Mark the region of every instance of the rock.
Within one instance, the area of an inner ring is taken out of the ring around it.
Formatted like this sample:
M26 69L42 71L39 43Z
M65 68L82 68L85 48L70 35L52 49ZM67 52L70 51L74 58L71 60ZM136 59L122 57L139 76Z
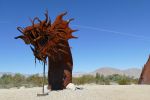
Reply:
M25 89L25 86L23 86L18 89Z
M48 85L45 85L44 87L44 91L45 93L49 93L51 90L48 89Z
M72 83L69 83L66 87L66 89L75 90L76 90L76 86Z

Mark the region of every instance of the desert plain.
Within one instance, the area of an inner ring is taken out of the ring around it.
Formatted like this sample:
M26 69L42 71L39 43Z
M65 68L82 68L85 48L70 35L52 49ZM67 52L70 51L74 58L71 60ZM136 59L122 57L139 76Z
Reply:
M148 85L101 85L89 84L85 85L80 85L75 87L79 87L80 89L73 90L67 89L56 91L46 91L48 90L44 91L50 93L46 96L37 96L37 93L42 93L42 87L26 88L22 88L16 89L18 88L4 89L0 89L0 100L150 100L150 86Z

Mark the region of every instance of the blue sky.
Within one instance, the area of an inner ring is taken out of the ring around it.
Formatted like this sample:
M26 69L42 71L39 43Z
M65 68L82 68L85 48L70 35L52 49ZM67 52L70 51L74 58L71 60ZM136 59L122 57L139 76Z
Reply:
M44 13L46 9L48 9L51 20L54 21L55 17L62 12L67 11L68 15L64 19L72 18L76 19L69 25L74 29L78 29L79 31L74 33L74 35L80 37L77 39L73 39L69 41L72 48L72 52L74 63L74 72L89 72L101 67L110 67L124 69L136 67L141 68L147 60L150 53L150 17L150 5L149 7L150 1L148 0L0 0L0 56L0 72L10 72L31 73L35 73L42 72L42 64L38 63L36 68L34 62L34 57L28 45L25 45L23 41L19 40L15 40L14 37L20 35L19 31L15 30L17 26L25 27L31 24L29 18L33 18L37 15L40 19L44 19Z

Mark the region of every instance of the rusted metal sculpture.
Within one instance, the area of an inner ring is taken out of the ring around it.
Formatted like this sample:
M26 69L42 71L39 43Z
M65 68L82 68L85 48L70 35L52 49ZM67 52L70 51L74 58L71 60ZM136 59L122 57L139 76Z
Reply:
M20 38L23 39L26 44L30 44L30 46L34 54L35 58L35 64L37 59L45 63L47 62L46 59L48 56L48 86L49 84L48 88L52 90L56 90L63 89L70 83L72 82L72 73L73 65L72 56L69 45L68 40L72 38L78 38L74 36L71 34L77 30L72 30L69 26L70 21L74 20L72 19L66 20L68 21L63 20L63 16L67 14L67 12L58 15L53 24L52 25L50 19L48 16L48 12L46 12L45 15L46 19L42 21L37 17L35 17L32 21L31 19L32 25L25 28L17 27L17 28L23 35L16 37L16 39ZM36 20L39 23L35 23Z
M146 64L145 64L142 70L142 72L139 79L139 84L150 84L150 55Z

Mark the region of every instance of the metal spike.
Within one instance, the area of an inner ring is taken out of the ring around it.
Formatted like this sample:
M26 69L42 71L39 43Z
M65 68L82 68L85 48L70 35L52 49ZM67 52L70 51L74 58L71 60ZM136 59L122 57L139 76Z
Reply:
M30 22L31 22L33 27L34 27L34 23L32 19L29 17Z
M41 25L42 21L37 17L36 16L33 20L33 24L34 23L36 19L37 20L40 22Z
M35 58L35 68L36 66L36 56Z
M68 13L66 12L65 12L61 14L56 18L61 18Z
M70 37L73 38L77 38L79 37L73 36Z
M47 26L50 26L51 28L51 20L49 16L49 22L48 20Z
M71 32L75 32L80 30L71 30Z
M14 38L16 39L21 38L22 39L25 37L21 35Z
M35 52L35 51L33 47L31 45L30 47L33 52L34 54Z
M64 47L68 47L66 46L61 43L60 43L57 45Z
M74 20L74 18L70 18L72 19L67 20L67 23L69 23Z
M67 14L67 11L61 14L63 16Z
M23 32L23 28L21 27L17 27L17 30L24 34Z

